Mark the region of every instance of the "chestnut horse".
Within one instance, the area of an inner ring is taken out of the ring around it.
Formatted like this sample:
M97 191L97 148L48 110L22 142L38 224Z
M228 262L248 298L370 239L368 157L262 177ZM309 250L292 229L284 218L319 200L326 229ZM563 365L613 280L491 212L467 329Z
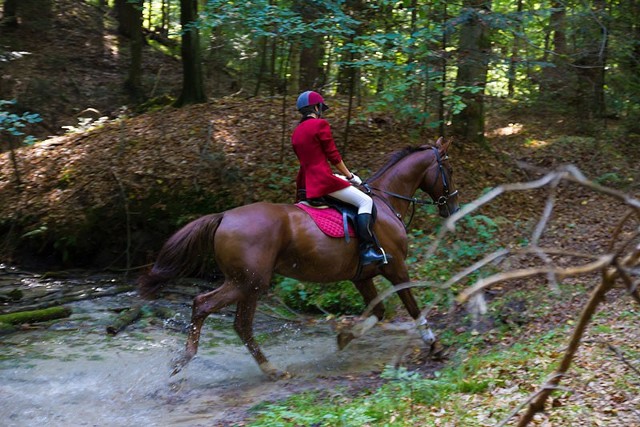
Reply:
M202 277L215 271L224 274L224 283L213 291L198 295L193 301L191 322L185 351L174 363L173 375L181 370L196 354L202 326L208 315L232 304L236 304L234 329L265 374L272 378L288 375L271 364L260 348L253 335L253 323L259 295L267 291L274 273L303 281L320 282L352 280L368 305L377 295L372 278L381 274L395 286L407 283L410 275L404 262L408 251L408 238L403 220L415 203L431 203L438 206L440 216L446 217L458 210L457 196L447 155L449 145L440 138L434 146L409 147L395 153L389 161L363 185L372 194L377 210L374 232L390 260L385 265L369 265L359 269L358 241L327 237L315 224L306 212L290 204L256 203L205 216L191 222L178 231L164 244L152 269L138 280L140 295L145 298L154 297L165 282L178 277ZM424 340L431 345L436 339L427 325L409 288L397 291L409 314L414 318ZM384 316L384 305L378 302L369 318L354 327L347 337L342 337L341 347L348 341L361 335ZM419 187L434 201L420 201L412 197Z

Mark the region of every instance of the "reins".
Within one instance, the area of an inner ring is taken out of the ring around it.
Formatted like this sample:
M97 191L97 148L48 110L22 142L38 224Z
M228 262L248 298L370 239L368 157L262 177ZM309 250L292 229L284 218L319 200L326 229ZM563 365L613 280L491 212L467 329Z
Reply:
M416 211L416 205L433 205L440 206L447 205L449 198L458 194L458 189L452 193L449 193L449 187L443 167L442 161L447 159L449 157L442 159L438 150L437 147L432 147L438 164L438 174L434 183L437 183L438 177L442 175L444 194L436 200L419 199L415 197L409 197L397 193L374 187L372 187L365 181L362 185L368 194L377 197L384 202L401 222L406 230L408 230ZM404 222L401 215L392 207L388 200L373 193L372 190L381 192L389 196L410 202L411 214L407 223Z

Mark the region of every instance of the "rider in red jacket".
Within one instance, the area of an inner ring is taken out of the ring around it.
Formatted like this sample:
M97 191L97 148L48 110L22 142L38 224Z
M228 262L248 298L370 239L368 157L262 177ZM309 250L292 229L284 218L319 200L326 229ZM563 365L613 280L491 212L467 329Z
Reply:
M322 113L328 109L321 95L313 91L307 91L298 96L297 107L302 116L301 121L294 131L292 137L292 143L294 151L300 163L300 167L296 181L298 193L301 189L306 191L306 197L310 199L328 195L358 208L357 231L360 242L361 262L365 264L386 262L385 256L377 249L371 230L373 202L370 196L354 187L363 183L357 175L351 173L344 163L333 139L329 123L322 118ZM347 179L345 180L332 174L330 163Z

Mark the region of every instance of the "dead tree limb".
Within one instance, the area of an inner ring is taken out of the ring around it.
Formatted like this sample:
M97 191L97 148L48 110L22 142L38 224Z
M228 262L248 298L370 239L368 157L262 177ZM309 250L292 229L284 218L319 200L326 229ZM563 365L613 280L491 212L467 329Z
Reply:
M640 370L631 363L627 358L623 352L619 348L615 346L610 343L605 343L608 349L614 353L621 361L640 377Z
M635 301L640 303L640 282L640 244L636 242L640 236L640 227L619 245L623 231L633 216L640 223L640 201L623 192L591 182L573 165L567 165L530 182L501 185L466 205L459 211L449 217L428 249L426 256L433 256L447 233L454 231L456 223L465 216L484 206L505 192L531 190L549 187L549 191L543 211L526 248L516 249L502 249L492 253L456 274L443 284L429 282L407 283L397 286L382 293L370 303L363 315L365 319L377 304L402 289L426 286L443 289L449 289L475 272L493 263L498 263L510 256L534 255L544 263L540 266L501 272L480 279L457 296L457 303L467 303L472 299L482 299L482 291L498 283L545 274L552 286L557 279L600 271L601 281L592 292L579 317L577 324L573 330L567 347L557 368L539 390L512 412L500 425L504 425L526 406L526 411L518 422L521 427L528 425L536 413L542 411L547 399L553 391L559 389L559 383L569 369L591 319L607 293L614 287L617 281L621 281ZM615 229L608 250L603 254L571 252L558 248L541 248L539 242L553 212L556 201L556 189L562 181L574 183L616 199L629 208L629 212L623 218ZM563 267L554 264L552 255L577 258L588 262L582 264ZM483 301L474 301L476 306L484 306ZM425 318L429 307L421 311Z
M542 390L528 406L527 410L518 423L518 427L523 427L528 425L532 420L535 414L544 410L544 404L553 391L559 384L560 380L567 372L580 345L582 337L598 306L604 300L605 294L614 286L614 274L610 271L603 274L603 280L592 293L588 302L584 308L571 337L568 346L560 363L559 366L542 387Z

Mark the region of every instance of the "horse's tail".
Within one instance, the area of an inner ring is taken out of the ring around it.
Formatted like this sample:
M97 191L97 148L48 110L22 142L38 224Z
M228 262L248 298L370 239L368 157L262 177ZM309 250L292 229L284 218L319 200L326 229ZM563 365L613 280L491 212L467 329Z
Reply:
M180 277L203 277L214 264L214 237L223 217L224 213L205 215L189 223L172 235L163 246L151 270L138 279L138 293L143 298L154 298L160 290L169 280Z

